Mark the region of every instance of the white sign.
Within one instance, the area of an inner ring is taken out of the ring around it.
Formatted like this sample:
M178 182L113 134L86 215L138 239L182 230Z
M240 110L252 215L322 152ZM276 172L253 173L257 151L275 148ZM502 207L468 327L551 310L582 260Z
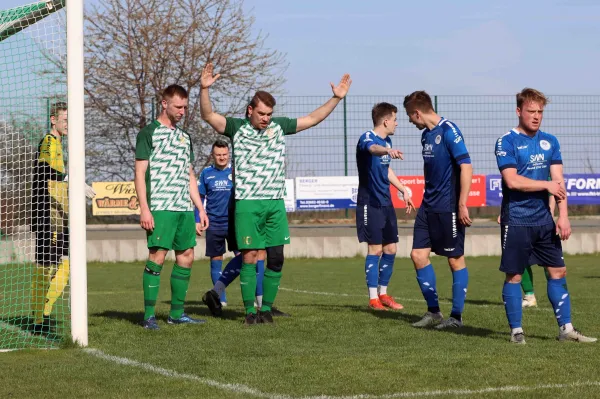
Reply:
M296 206L294 191L294 179L286 179L285 182L285 195L284 200L285 204L286 212L295 212Z
M310 209L314 210L319 209L323 210L344 209L356 207L358 188L358 176L338 176L334 177L300 177L296 178L296 206L298 210L306 209Z

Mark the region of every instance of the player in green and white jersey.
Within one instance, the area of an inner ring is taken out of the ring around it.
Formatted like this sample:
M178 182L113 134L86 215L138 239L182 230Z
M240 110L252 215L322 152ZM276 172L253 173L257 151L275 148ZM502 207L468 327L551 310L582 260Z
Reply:
M278 291L284 259L284 245L290 243L290 236L284 202L285 182L285 136L313 127L325 119L347 93L351 84L350 76L346 73L337 86L331 83L333 97L320 107L308 115L297 119L282 117L272 117L276 102L272 95L264 91L257 91L247 108L246 119L224 117L214 112L209 97L209 87L219 78L219 74L213 76L213 65L209 63L204 68L201 79L201 117L219 133L227 136L232 140L233 154L235 197L235 227L237 243L243 255L243 261L240 273L240 281L246 314L244 324L251 325L259 322L272 323L272 306ZM263 302L258 316L254 303L256 284L256 267L258 250L267 249L267 266L264 273L263 286Z
M160 285L160 275L168 250L174 250L176 259L171 276L171 308L167 323L172 324L201 324L204 320L193 319L184 313L184 305L186 294L188 289L196 242L196 235L208 227L208 219L199 195L197 183L192 165L194 158L192 144L189 134L176 125L185 115L188 104L188 93L182 86L172 85L163 90L162 98L162 111L158 118L142 129L137 137L135 169L135 186L141 207L140 226L146 230L149 255L143 275L143 283L145 312L143 324L144 328L155 330L159 329L155 316L155 307ZM199 209L201 224L196 228L194 212L194 205Z

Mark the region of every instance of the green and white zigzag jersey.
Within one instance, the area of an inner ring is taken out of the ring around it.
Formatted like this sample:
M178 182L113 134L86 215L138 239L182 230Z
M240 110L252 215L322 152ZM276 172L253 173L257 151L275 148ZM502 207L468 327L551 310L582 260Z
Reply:
M190 194L190 166L194 159L191 139L188 133L177 127L172 129L155 120L140 131L137 137L136 146L136 159L150 161L146 173L146 193L149 205L151 211L193 211L193 205Z
M284 198L285 190L285 135L296 133L297 119L280 118L272 118L267 128L260 130L253 127L248 119L226 118L226 126L224 134L232 139L235 193L235 200L259 200L280 199Z

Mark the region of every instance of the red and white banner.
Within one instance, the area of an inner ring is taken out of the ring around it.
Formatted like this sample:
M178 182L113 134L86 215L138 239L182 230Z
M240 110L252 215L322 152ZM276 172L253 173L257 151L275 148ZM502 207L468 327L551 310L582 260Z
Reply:
M486 180L485 175L473 175L471 187L467 203L467 206L472 207L477 207L486 206ZM420 207L423 197L425 181L423 176L398 176L398 178L402 184L406 186L411 194L413 202L416 207ZM398 198L397 191L398 191L394 186L390 185L391 194L394 207L397 208L404 208L406 207L405 203Z

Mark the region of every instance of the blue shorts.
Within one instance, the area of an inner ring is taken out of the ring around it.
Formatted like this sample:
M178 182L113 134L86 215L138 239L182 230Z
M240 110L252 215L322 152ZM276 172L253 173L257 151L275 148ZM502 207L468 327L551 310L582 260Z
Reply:
M501 232L502 256L501 260L500 271L510 274L522 274L527 266L536 264L541 266L554 267L565 267L562 249L562 244L559 236L555 233L556 227L554 223L542 226L517 226L501 225Z
M464 255L465 226L458 222L456 212L435 213L428 211L422 206L418 212L415 220L413 238L413 249L420 249L429 248L438 255L448 257L459 257Z
M398 231L396 214L393 206L381 207L377 207L370 205L364 205L358 204L356 212L356 220L357 234L359 242L365 242L371 245L382 245L398 242Z
M222 256L226 251L226 247L225 245L227 241L227 248L231 251L236 251L237 249L235 245L235 238L232 242L232 234L226 229L212 229L207 229L205 234L206 244L206 257L213 257Z

